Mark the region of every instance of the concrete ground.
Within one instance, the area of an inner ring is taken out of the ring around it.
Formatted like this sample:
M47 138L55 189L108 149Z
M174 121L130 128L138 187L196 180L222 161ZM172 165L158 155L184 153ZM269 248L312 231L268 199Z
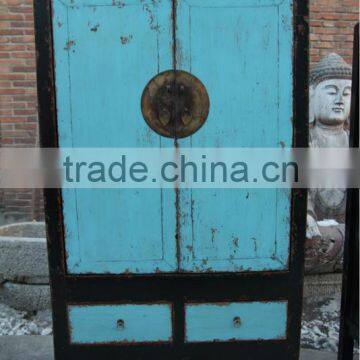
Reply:
M53 351L52 338L51 336L0 336L0 360L53 360L53 356L52 351ZM302 350L300 360L336 360L336 354L327 352L322 352L311 350Z

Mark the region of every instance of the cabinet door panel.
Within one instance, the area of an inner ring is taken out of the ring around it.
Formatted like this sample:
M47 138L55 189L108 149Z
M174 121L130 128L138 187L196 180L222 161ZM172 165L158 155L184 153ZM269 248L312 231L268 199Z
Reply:
M158 4L151 1L130 0L123 2L100 0L65 1L53 0L53 22L59 147L156 147L173 146L173 141L161 138L148 127L142 117L140 102L142 91L149 80L156 74L173 67L172 48L171 0L165 0ZM156 189L110 189L84 190L64 189L63 194L63 206L68 273L152 273L156 271L172 271L177 268L175 234L176 230L175 191Z
M292 22L292 1L256 0L185 0L179 2L177 14L177 68L194 73L206 86L210 99L210 114L204 126L190 138L179 140L179 146L196 148L207 147L213 148L230 147L257 147L266 148L292 145L292 93L293 89L292 58L293 29ZM181 269L191 272L284 270L288 268L290 229L290 191L274 189L192 189L181 191L180 200L181 218Z

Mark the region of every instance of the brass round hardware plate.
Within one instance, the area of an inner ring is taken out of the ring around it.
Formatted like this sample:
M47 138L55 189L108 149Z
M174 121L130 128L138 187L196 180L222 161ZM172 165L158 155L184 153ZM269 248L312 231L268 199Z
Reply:
M200 80L188 72L171 70L159 74L149 81L144 90L142 95L141 106L143 116L150 128L160 135L171 138L183 138L191 135L198 131L205 122L209 112L210 103L208 94L205 87Z

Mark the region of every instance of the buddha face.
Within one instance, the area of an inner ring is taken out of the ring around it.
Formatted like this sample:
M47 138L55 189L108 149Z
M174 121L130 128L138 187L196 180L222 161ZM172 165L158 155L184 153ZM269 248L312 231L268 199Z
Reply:
M325 125L334 126L343 124L348 118L350 113L351 93L351 80L343 79L331 79L320 82L315 88L310 89L310 95L312 103L310 106L313 118L318 122Z

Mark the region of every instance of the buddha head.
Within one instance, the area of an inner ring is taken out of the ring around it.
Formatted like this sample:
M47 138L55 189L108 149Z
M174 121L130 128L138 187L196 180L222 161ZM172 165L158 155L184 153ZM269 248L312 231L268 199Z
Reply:
M310 72L310 107L309 121L318 125L335 126L343 125L348 120L350 112L351 94L351 75L352 71L350 66L344 61L342 57L333 52L322 59Z

